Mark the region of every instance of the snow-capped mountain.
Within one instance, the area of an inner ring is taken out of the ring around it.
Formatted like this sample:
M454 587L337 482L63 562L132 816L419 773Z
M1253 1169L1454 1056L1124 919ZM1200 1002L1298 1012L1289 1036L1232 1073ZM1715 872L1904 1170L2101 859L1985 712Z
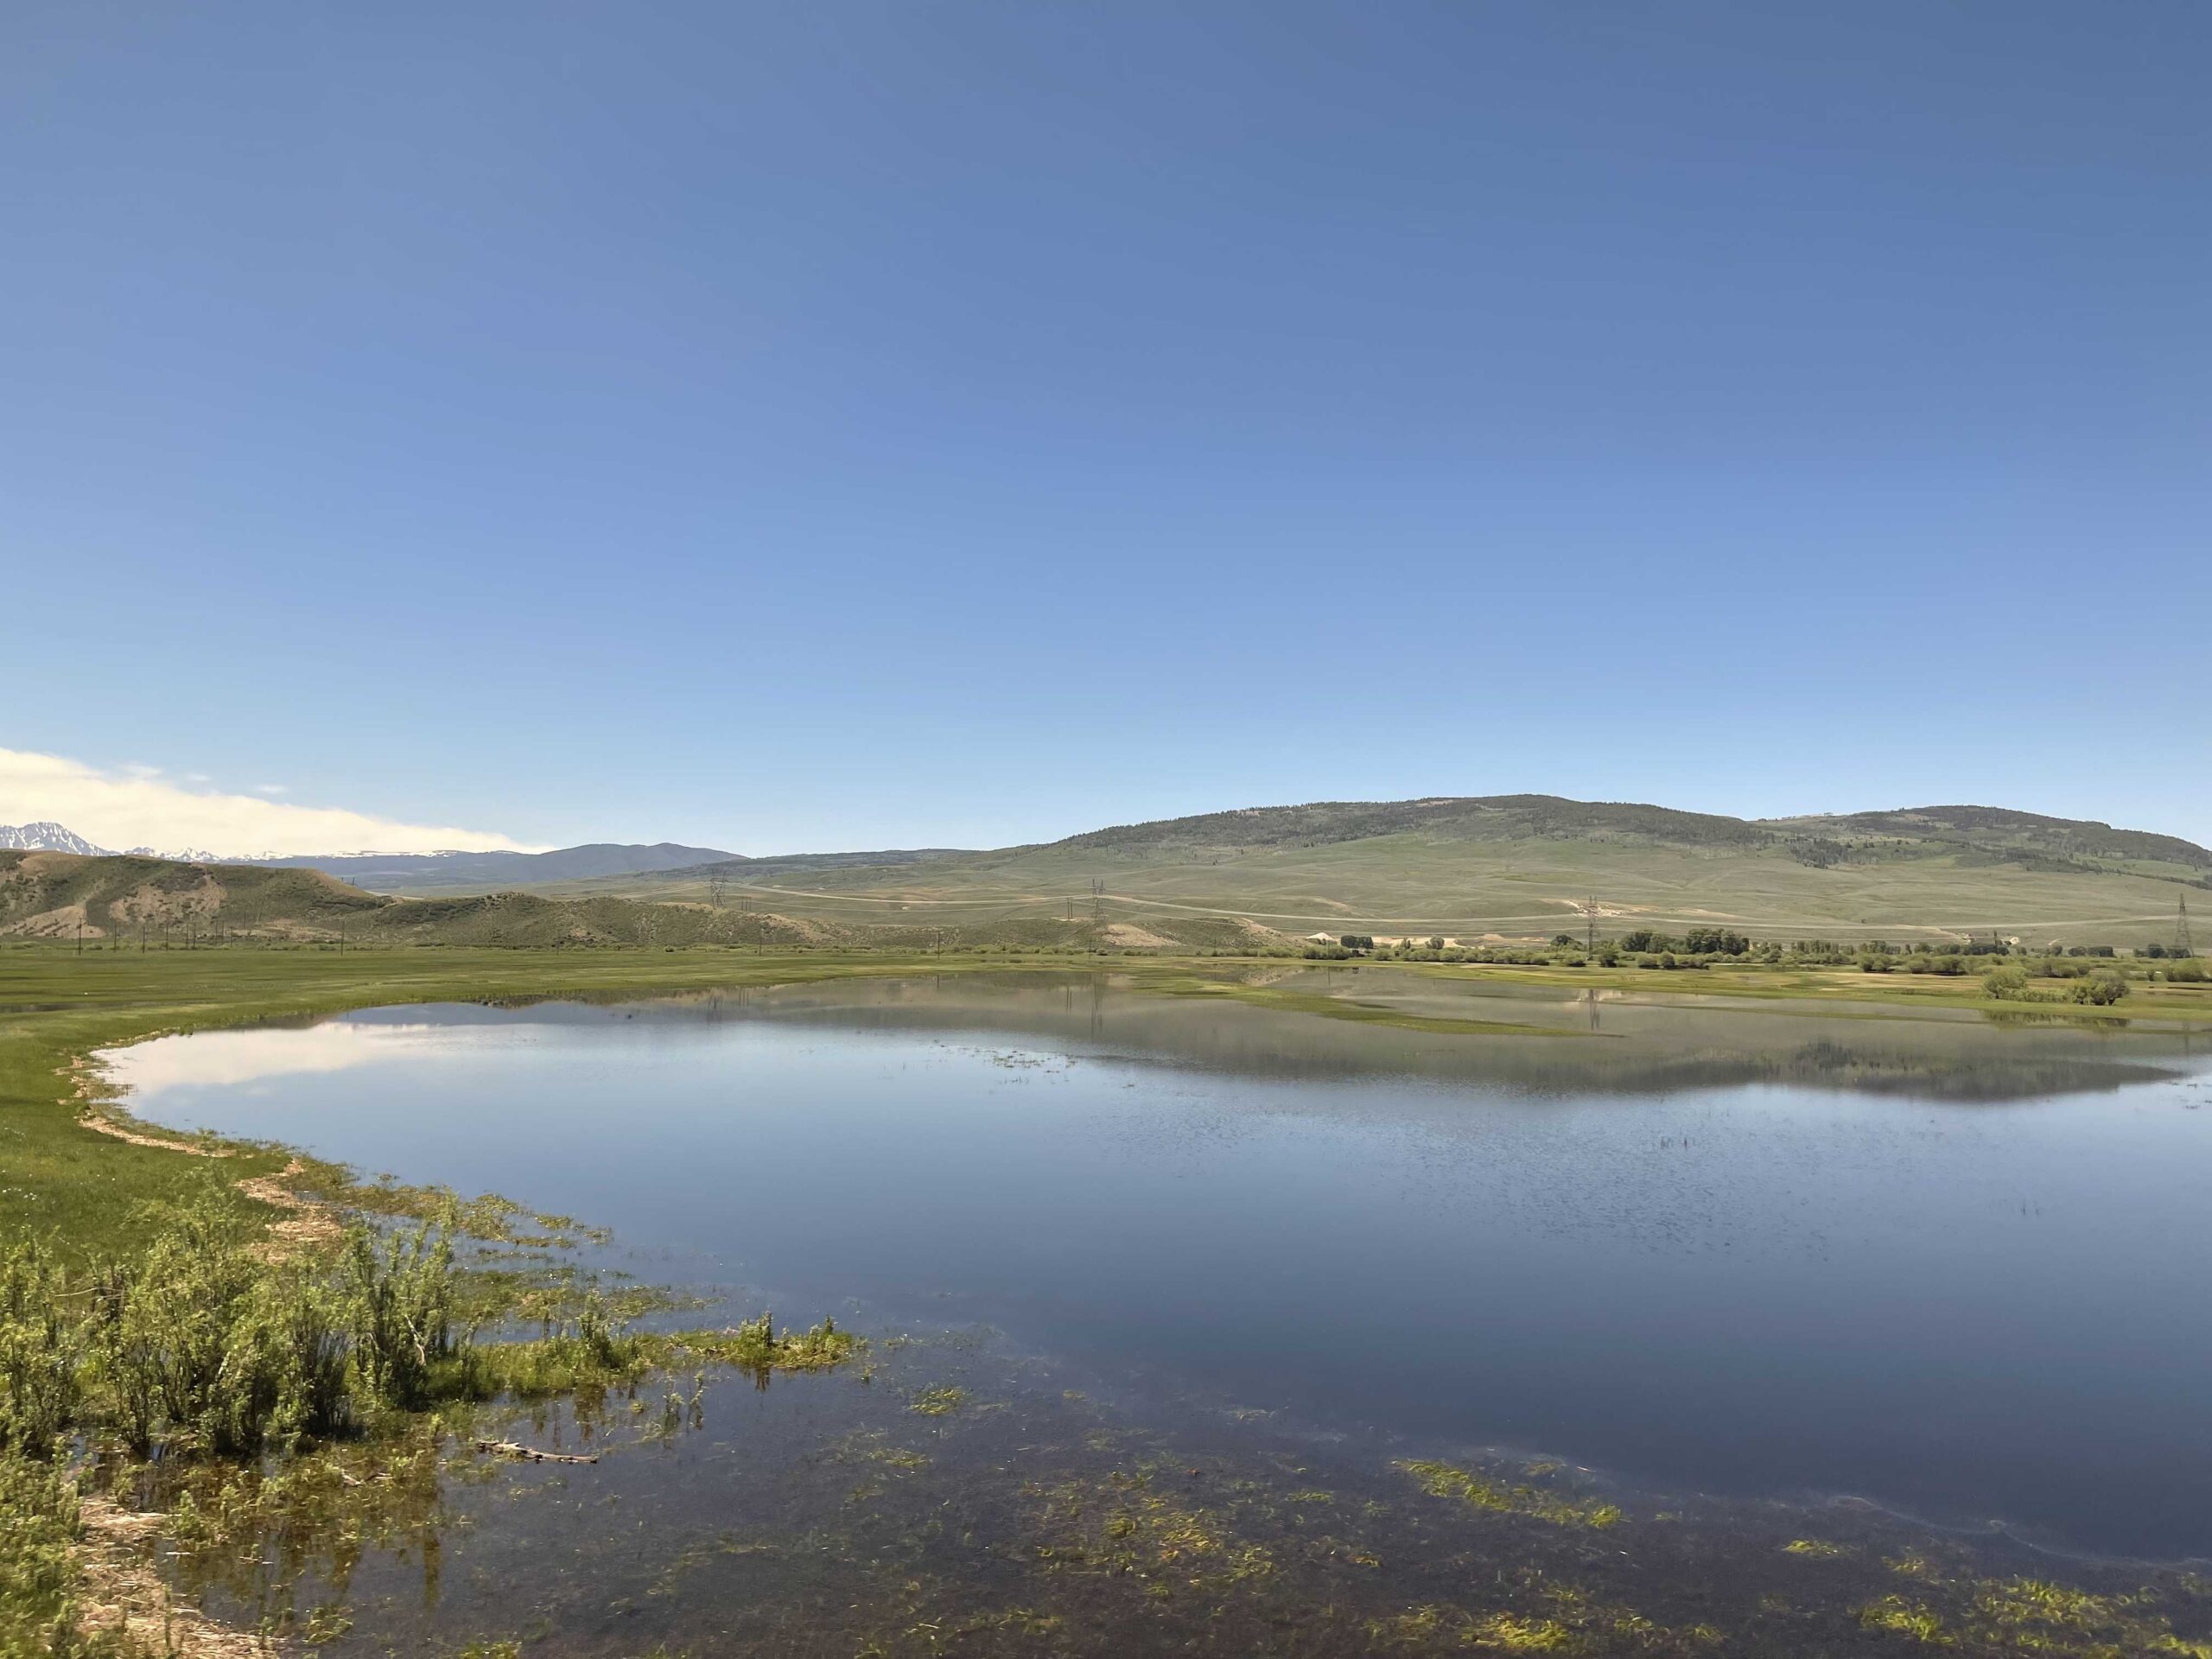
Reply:
M87 856L115 856L114 851L88 841L57 822L40 821L16 826L0 825L0 849L54 851ZM205 849L157 849L149 845L129 848L126 855L157 858L169 861L200 863L273 861L280 855L273 854L232 858Z
M644 845L596 843L539 853L440 851L410 855L358 851L312 855L216 852L204 849L133 846L124 855L196 864L245 865L268 868L316 868L346 880L385 892L457 887L479 888L662 871L739 860L727 851L671 843ZM91 856L117 855L53 822L37 822L17 826L0 826L0 849L56 851Z
M85 855L103 855L106 851L71 831L60 823L41 820L16 826L0 825L0 849L55 851Z

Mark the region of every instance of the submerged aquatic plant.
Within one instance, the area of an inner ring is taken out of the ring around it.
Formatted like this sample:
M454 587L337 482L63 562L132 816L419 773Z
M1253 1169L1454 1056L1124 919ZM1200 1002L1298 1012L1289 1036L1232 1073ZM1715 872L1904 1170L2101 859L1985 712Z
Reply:
M1947 1644L1952 1640L1938 1615L1923 1605L1893 1594L1861 1607L1857 1614L1860 1623L1867 1628L1909 1637L1923 1643Z
M1803 1538L1791 1540L1783 1547L1784 1553L1808 1558L1830 1559L1841 1557L1850 1553L1844 1547L1825 1541Z
M1411 1476L1432 1496L1453 1498L1493 1511L1526 1516L1556 1524L1605 1529L1623 1520L1624 1513L1615 1504L1578 1501L1529 1484L1503 1485L1467 1469L1435 1460L1401 1460L1394 1465Z

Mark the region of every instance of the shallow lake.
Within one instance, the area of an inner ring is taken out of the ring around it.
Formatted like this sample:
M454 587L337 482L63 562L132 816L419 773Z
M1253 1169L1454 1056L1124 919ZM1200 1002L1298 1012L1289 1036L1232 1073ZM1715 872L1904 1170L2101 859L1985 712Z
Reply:
M1642 1490L1787 1497L1847 1494L1944 1525L1986 1525L2076 1551L2166 1559L2212 1553L2212 1109L2204 1038L2130 1027L2001 1028L1975 1015L1834 1016L1785 1003L1658 1006L1636 998L1491 992L1372 970L1281 975L1270 988L1439 1021L1499 1020L1540 1032L1406 1029L1203 995L1162 995L1090 974L868 981L603 1006L424 1006L158 1040L111 1057L137 1112L160 1123L285 1141L370 1171L503 1193L613 1228L633 1271L772 1305L786 1323L831 1313L863 1329L989 1327L1004 1347L1156 1414L1263 1411L1313 1437L1379 1440L1406 1457L1476 1446L1559 1457Z

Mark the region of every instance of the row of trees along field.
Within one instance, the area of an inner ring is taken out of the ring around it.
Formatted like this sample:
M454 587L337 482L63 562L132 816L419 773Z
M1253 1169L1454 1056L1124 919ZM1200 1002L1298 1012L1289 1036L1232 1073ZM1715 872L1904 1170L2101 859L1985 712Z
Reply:
M1545 946L1450 946L1440 935L1379 946L1372 935L1344 934L1333 944L1316 942L1303 953L1310 959L1340 960L1368 956L1378 960L1560 966L1637 967L1665 970L1703 969L1709 966L1857 967L1865 972L1920 974L1958 977L1981 972L1993 996L2024 1001L2067 1000L2106 1003L2120 1001L2130 976L2201 984L2212 977L2201 961L2159 948L2143 948L2126 959L2111 944L2076 945L2034 953L2000 939L1966 941L1936 950L1875 940L1855 945L1821 939L1756 943L1726 929L1696 929L1679 937L1644 929L1598 942L1594 949L1563 932ZM2078 982L2056 993L2030 992L2030 982L2037 979Z

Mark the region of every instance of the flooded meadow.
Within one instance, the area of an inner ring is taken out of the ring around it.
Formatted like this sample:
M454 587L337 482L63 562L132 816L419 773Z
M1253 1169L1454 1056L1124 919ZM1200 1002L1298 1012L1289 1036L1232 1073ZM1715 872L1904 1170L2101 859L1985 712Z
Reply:
M863 1339L850 1363L803 1376L690 1370L575 1400L499 1405L467 1436L425 1428L405 1457L340 1447L278 1483L208 1474L168 1556L173 1580L226 1616L349 1652L700 1653L1599 1651L2212 1653L2212 1587L2188 1565L2212 1554L2211 1314L2201 1286L2212 1236L2212 1063L2203 1035L2147 1021L1999 1023L1976 1013L1528 990L1366 969L1298 969L1235 987L1042 973L848 982L627 1002L420 1006L158 1039L108 1057L135 1112L160 1125L281 1141L372 1173L507 1194L608 1229L587 1265L682 1295L684 1321L835 1322ZM478 1450L485 1435L596 1462L524 1464Z

